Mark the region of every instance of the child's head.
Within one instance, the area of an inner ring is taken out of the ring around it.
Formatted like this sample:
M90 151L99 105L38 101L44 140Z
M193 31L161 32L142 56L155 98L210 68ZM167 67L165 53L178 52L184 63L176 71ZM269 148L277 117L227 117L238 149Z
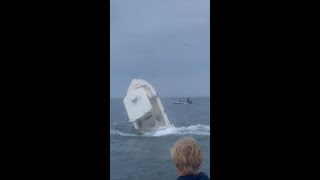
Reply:
M179 172L185 175L189 175L193 174L193 175L197 174L198 170L199 169L203 159L202 152L202 150L199 144L197 143L195 139L191 138L183 138L179 140L175 143L175 144L171 151L171 155L174 161L177 168L178 168Z

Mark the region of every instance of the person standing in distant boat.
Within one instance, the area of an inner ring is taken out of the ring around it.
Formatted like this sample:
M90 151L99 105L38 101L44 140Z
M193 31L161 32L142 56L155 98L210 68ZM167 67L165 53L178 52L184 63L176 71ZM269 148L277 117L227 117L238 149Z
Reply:
M210 180L210 179L206 173L202 172L198 172L202 163L203 159L202 151L201 147L194 138L183 138L179 140L175 143L175 144L171 151L171 156L177 168L177 172L179 176L176 180Z
M188 96L187 103L190 103L189 97Z

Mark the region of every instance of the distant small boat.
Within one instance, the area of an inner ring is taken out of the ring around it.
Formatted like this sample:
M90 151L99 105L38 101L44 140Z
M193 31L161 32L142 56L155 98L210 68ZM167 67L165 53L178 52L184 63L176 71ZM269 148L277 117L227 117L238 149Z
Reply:
M183 102L174 102L174 104L186 104Z
M181 99L179 99L179 101L172 102L175 104L192 104L192 102L188 97L187 102L181 101Z
M187 103L188 104L192 104L192 102L189 98L188 96Z

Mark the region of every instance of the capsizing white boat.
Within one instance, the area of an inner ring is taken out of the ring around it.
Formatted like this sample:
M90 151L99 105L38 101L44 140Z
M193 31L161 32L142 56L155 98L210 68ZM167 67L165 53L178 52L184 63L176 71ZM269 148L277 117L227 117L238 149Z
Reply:
M135 129L142 131L146 131L156 129L163 129L169 127L170 123L162 104L159 96L157 92L151 84L144 80L140 79L133 79L127 91L127 95L123 100L129 119L129 122L132 122Z

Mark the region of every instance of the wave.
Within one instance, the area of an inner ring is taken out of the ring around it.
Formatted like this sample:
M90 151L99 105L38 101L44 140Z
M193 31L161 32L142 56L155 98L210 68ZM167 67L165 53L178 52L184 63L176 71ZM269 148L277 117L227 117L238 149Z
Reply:
M171 135L184 135L188 134L191 135L195 135L210 136L210 126L206 125L199 124L197 125L191 125L187 127L176 127L173 125L172 125L168 128L162 130L158 130L153 132L145 132L141 135L124 133L116 130L110 129L110 134L114 134L122 136L134 136L153 137L157 137Z
M116 130L110 129L110 134L113 134L123 136L139 136L135 134L124 133Z

